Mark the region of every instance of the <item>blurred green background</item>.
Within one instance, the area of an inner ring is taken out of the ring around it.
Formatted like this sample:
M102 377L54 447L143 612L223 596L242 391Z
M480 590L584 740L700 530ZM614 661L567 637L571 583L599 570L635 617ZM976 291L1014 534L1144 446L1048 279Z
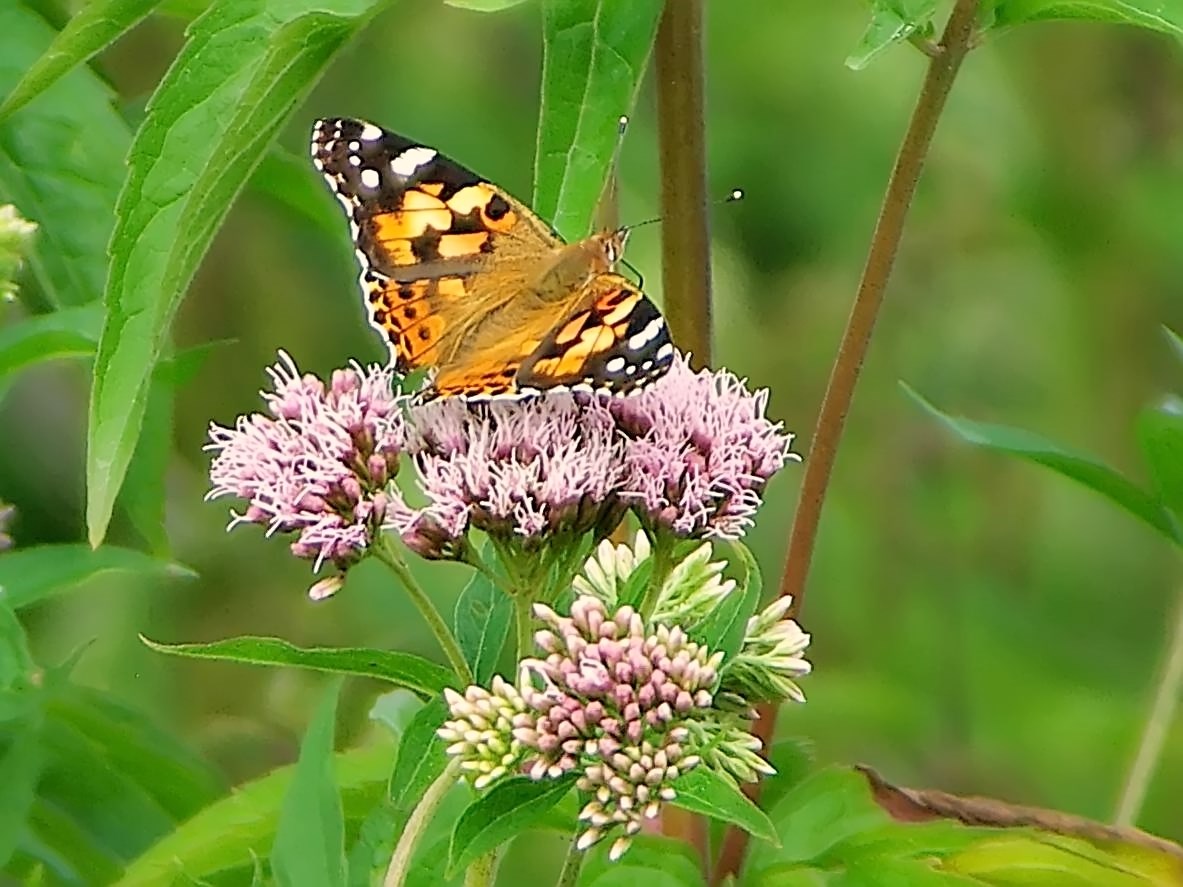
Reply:
M1172 41L1128 28L1048 23L995 38L969 57L936 138L850 421L826 508L803 623L814 635L808 705L785 713L780 734L809 736L820 760L868 762L892 780L1110 818L1137 743L1183 576L1168 545L1091 493L1041 469L960 446L900 392L901 379L950 412L1030 427L1143 477L1129 427L1139 408L1183 377L1159 326L1183 327L1183 55ZM315 373L385 354L364 320L345 223L305 157L308 130L317 115L360 115L432 144L529 199L540 64L539 11L532 2L488 17L422 0L405 0L380 17L332 66L232 211L190 292L175 329L180 347L225 339L177 401L168 527L176 558L200 571L200 580L167 586L99 581L32 614L37 657L50 662L92 639L77 676L128 699L216 762L233 783L292 759L323 682L310 674L168 659L144 649L136 633L166 641L208 640L245 633L279 635L299 644L380 645L436 655L418 618L377 564L363 564L333 601L308 602L309 567L252 527L225 535L228 501L205 503L205 427L259 407L257 393L278 347ZM707 3L709 180L718 195L742 186L747 199L712 212L716 363L772 390L771 413L795 432L804 453L892 161L924 69L921 53L899 46L858 74L844 65L866 22L862 3ZM82 539L81 442L87 392L75 367L27 374L0 407L0 497L19 506L18 543ZM155 16L95 62L134 117L180 45L183 21ZM627 223L654 215L659 188L651 82L643 90L622 154L620 218ZM778 577L801 470L792 466L775 480L751 541L771 587ZM1177 719L1140 825L1182 840L1183 727ZM631 240L629 259L660 299L659 228L645 228ZM353 682L345 698L343 742L359 741L377 685ZM422 579L448 609L466 574L449 565L417 565Z

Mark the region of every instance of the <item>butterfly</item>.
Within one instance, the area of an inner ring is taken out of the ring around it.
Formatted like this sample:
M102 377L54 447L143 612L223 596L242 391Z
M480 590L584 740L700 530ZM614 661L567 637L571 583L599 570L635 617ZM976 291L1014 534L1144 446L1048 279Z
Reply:
M370 322L387 339L395 369L402 374L425 367L435 372L423 399L458 396L476 400L529 395L554 390L586 390L622 394L635 392L664 375L676 354L662 314L635 284L613 270L621 257L628 229L604 231L568 244L536 214L505 191L435 150L358 119L321 119L313 126L311 158L344 208L349 221Z

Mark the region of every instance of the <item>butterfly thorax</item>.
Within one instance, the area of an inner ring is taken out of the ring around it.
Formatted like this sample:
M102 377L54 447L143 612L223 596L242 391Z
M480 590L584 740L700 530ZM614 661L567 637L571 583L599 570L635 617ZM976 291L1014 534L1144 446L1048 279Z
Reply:
M529 289L545 303L564 302L581 292L592 279L602 274L613 271L623 249L626 232L619 230L598 233L579 241L565 245L553 253L551 259L545 263L535 280L530 284Z

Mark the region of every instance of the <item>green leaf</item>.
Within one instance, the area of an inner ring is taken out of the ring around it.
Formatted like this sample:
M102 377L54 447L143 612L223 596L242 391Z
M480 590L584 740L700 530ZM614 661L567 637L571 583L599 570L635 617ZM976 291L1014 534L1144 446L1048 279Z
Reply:
M933 18L937 5L936 0L871 0L871 19L866 30L854 52L846 61L846 65L853 70L860 70L868 65L877 56L892 45L906 40L918 33L924 35L931 32Z
M485 684L492 677L505 642L513 615L513 601L482 573L478 572L472 578L458 598L454 613L454 632L458 643L473 673L475 684Z
M750 551L742 542L735 541L730 543L735 559L743 569L743 575L736 588L722 600L693 633L712 652L723 651L726 661L734 656L741 648L745 637L747 624L758 608L762 594L762 575L758 565Z
M4 139L0 140L0 203L13 202L24 217L39 224L27 265L44 301L38 308L78 305L99 299L107 272L107 249L130 136L126 125L111 105L112 93L87 67L72 71L46 90L36 105L22 109L3 122ZM11 89L50 44L56 32L22 3L0 2L0 95ZM22 286L21 298L31 305L34 291Z
M372 720L381 723L388 728L396 739L401 739L415 716L423 708L424 702L413 693L401 688L377 696L367 716Z
M444 5L481 12L497 12L523 3L526 0L444 0Z
M118 573L151 575L173 578L194 578L196 574L180 564L160 560L136 551L110 546L93 549L83 544L56 544L22 548L0 554L0 593L7 604L17 610L60 594L87 580L103 574Z
M1089 456L1064 449L1032 432L1012 427L978 422L950 416L940 411L905 384L904 389L911 397L963 440L976 446L1021 457L1051 469L1090 488L1153 528L1172 542L1183 545L1183 536L1168 510L1151 495L1108 466Z
M775 827L767 815L754 804L727 778L703 766L699 766L677 778L672 785L677 794L671 803L675 806L738 826L752 835L775 845L779 843Z
M1183 361L1183 338L1169 328L1164 326L1163 331L1177 358Z
M4 602L0 601L0 688L21 690L26 687L36 667L28 646L28 639L23 626L13 610Z
M1172 511L1176 518L1183 517L1183 400L1174 396L1167 396L1158 404L1141 411L1136 424L1137 438L1149 471L1152 485L1160 501Z
M154 374L150 385L143 422L126 478L118 499L121 509L154 555L164 558L169 555L169 544L165 524L166 488L165 477L173 450L174 412L174 387L167 378L166 365L162 363Z
M754 875L764 868L786 862L798 864L817 860L837 845L850 838L891 823L890 818L873 800L865 778L850 769L834 767L817 771L789 790L769 812L781 842L780 848L765 844L753 845L745 872Z
M43 760L43 747L38 723L34 721L22 724L20 731L0 760L0 867L6 866L17 847L36 797L36 788L41 776Z
M390 776L388 794L395 807L402 810L408 810L416 804L429 785L442 773L446 765L445 744L436 732L449 715L448 705L441 696L426 703L416 714L407 727L401 739L398 754L393 771Z
M1175 0L997 0L994 10L994 28L1011 27L1022 23L1058 19L1079 19L1139 26L1178 37L1183 36L1183 7Z
M702 867L693 850L683 841L648 835L638 835L633 840L627 852L618 861L612 861L607 857L611 841L603 841L596 845L587 853L579 879L579 887L706 887L702 872Z
M573 788L578 774L570 773L554 780L534 780L524 776L513 777L497 783L468 807L457 822L453 831L449 855L449 872L458 871L479 857L493 850L520 833L532 827Z
M426 695L433 695L455 683L455 677L448 669L414 654L368 648L301 648L279 638L244 636L206 643L163 644L141 636L142 642L156 651L178 656L231 661L251 664L292 666L333 673L366 676L388 681Z
M110 247L111 271L105 292L106 320L96 360L88 430L87 467L87 527L92 544L103 539L118 489L123 481L145 411L149 380L166 342L168 328L184 292L231 203L293 107L310 88L335 52L369 19L382 0L222 0L192 25L184 48L153 95L129 153L127 179L116 209L116 224Z
M95 303L30 317L12 325L0 328L0 384L4 383L8 377L29 366L55 359L93 356L102 320L101 306Z
M202 810L163 838L128 866L122 878L116 882L121 887L163 887L176 883L178 871L193 879L202 879L226 870L252 867L252 855L266 856L275 831L281 805L292 781L294 766L287 766L276 770L259 779L236 787L232 794ZM359 822L381 801L385 793L393 747L390 741L335 755L334 769L346 819L352 822Z
M333 772L333 751L336 711L341 682L336 678L327 692L305 735L290 786L284 798L271 857L272 873L280 887L296 887L313 884L329 887L346 887L343 811Z
M543 29L544 49L541 101L532 207L569 241L588 234L619 139L619 117L630 114L652 49L664 0L634 0L628 4L599 0L543 0Z
M30 101L70 71L116 40L150 12L161 0L92 0L72 17L58 34L43 55L36 60L0 105L0 120Z

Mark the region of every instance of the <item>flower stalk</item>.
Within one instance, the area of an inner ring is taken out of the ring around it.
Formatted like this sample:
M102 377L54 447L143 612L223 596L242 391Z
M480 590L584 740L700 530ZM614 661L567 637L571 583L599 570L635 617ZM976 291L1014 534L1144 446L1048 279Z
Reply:
M452 668L462 683L471 683L473 675L454 635L429 597L400 556L385 536L380 536L373 548L373 552L395 575L428 626Z
M452 759L444 770L428 788L410 816L392 855L383 883L384 887L403 887L409 873L413 855L417 845L442 803L448 792L456 782L460 769L460 762Z

